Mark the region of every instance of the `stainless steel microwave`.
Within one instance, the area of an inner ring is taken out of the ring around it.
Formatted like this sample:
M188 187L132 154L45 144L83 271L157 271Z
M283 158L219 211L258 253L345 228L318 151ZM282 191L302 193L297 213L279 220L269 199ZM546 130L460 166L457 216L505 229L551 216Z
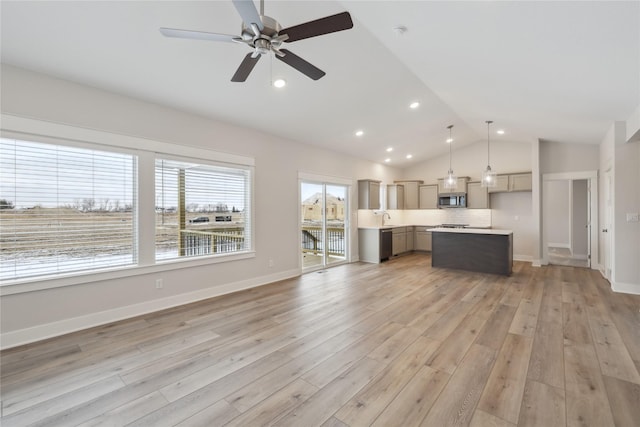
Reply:
M466 193L451 193L449 194L440 194L438 198L438 208L466 208Z

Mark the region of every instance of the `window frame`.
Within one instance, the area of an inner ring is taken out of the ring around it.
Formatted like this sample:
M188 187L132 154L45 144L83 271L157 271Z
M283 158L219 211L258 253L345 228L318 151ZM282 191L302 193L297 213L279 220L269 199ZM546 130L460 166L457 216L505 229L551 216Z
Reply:
M11 285L15 282L21 283L41 279L50 279L72 275L90 274L95 272L129 268L139 265L139 249L140 247L138 233L138 192L141 190L138 183L139 179L139 154L136 150L126 149L116 149L106 146L100 146L80 141L67 141L55 138L45 137L28 137L23 135L22 137L9 137L2 132L1 138L11 140L37 143L59 147L66 147L120 154L131 156L133 161L131 189L132 191L132 244L131 248L132 263L111 266L107 266L100 268L86 268L58 273L18 278L0 281L0 288Z
M89 283L220 263L231 262L244 259L255 258L255 162L254 158L190 146L160 141L26 118L2 113L0 118L2 125L0 129L0 136L4 138L78 147L128 154L137 155L136 200L134 240L137 253L137 264L128 266L107 268L17 279L3 281L0 285L0 296ZM202 162L209 164L243 168L249 170L250 236L251 241L250 248L244 251L224 254L215 254L196 257L183 257L159 262L155 261L155 159L171 157L178 160Z
M254 251L255 244L254 239L254 199L253 195L254 191L254 171L252 167L241 165L231 164L213 160L192 158L181 156L169 155L156 152L154 156L154 178L155 180L156 160L163 160L192 163L205 166L222 167L248 171L249 175L248 183L249 191L249 196L247 201L249 208L249 221L247 226L249 227L249 236L250 244L249 248L241 251L233 252L209 254L210 255L174 257L165 259L158 259L154 248L154 258L155 264L164 264L173 261L180 261L188 259L222 257ZM154 233L155 231L155 190L156 188L154 184Z

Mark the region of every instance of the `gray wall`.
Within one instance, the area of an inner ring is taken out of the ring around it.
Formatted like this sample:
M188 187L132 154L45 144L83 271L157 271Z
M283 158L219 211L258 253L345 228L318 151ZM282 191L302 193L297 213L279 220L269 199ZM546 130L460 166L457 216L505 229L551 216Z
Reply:
M555 180L543 182L543 216L544 228L546 235L547 246L571 248L571 205L570 192L571 180Z
M588 171L599 170L600 147L597 145L575 144L569 144L546 141L540 143L540 174L551 173Z

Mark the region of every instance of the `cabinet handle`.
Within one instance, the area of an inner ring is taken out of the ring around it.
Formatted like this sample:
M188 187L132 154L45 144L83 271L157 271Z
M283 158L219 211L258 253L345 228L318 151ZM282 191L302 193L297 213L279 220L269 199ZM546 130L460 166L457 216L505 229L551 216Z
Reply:
M604 233L608 232L608 229L603 229L602 232L606 232Z

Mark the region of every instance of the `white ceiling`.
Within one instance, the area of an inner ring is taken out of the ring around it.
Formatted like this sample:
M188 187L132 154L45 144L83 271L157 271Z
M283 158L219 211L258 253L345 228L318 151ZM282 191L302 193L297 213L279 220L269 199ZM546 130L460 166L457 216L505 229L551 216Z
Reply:
M207 1L41 2L1 1L1 54L2 62L289 138L379 162L391 157L390 165L402 167L448 152L446 126L453 123L454 147L486 139L486 119L494 120L493 131L503 127L507 134L490 138L516 142L541 139L561 142L599 144L613 120L626 120L640 103L640 2L578 1L557 2L305 1L265 1L265 14L277 19L284 28L347 10L352 14L354 29L291 43L285 47L328 73L316 82L279 61L263 56L245 83L230 83L231 77L249 49L241 44L164 38L157 30L159 26L239 35L241 20L230 0ZM284 77L289 84L283 90L271 87L271 78ZM392 28L402 25L408 30L398 36ZM422 105L411 111L407 105L417 99ZM362 138L353 136L357 128L366 131Z

